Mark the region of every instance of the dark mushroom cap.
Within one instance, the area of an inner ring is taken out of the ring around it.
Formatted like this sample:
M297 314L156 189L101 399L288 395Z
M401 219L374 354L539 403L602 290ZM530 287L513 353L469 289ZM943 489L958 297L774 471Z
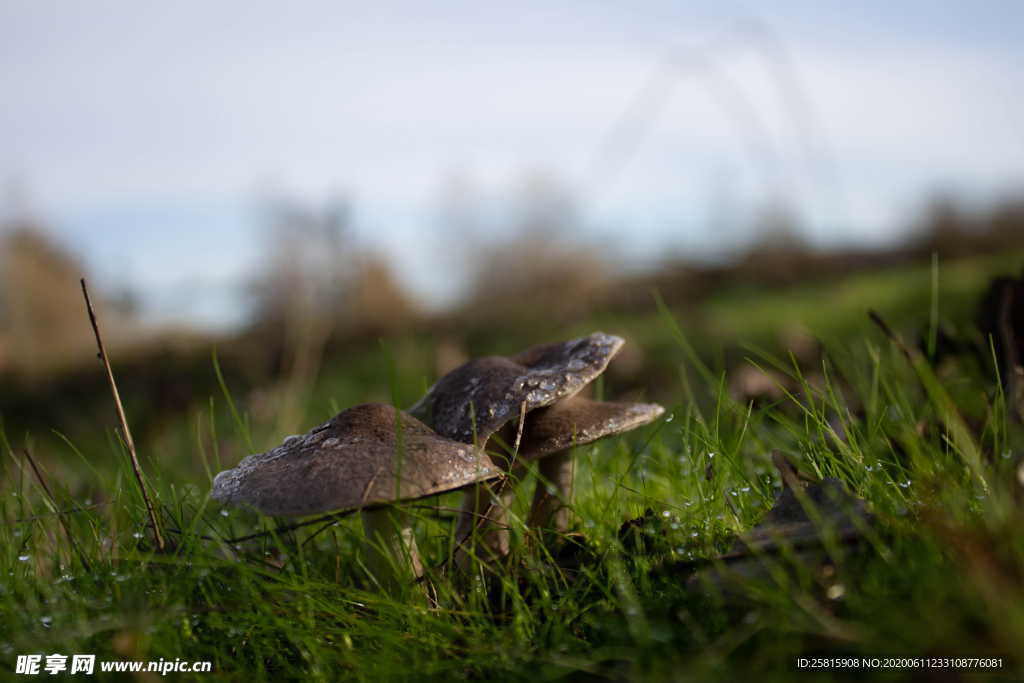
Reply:
M440 436L416 419L388 405L366 404L347 409L304 435L289 437L279 446L267 452L246 457L235 468L219 473L214 480L212 497L221 503L252 506L265 514L277 516L298 516L333 511L343 511L417 498L449 491L501 474L482 450Z
M575 446L588 444L603 438L623 433L652 422L664 413L664 408L658 404L596 401L576 396L530 413L526 420L518 457L530 460L542 458Z
M524 403L527 412L573 396L602 372L624 343L622 338L597 332L588 336L564 342L536 346L511 357L492 356L473 360L450 372L433 385L426 395L410 409L410 413L430 424L442 436L469 443L485 444L488 438L506 423L518 416Z

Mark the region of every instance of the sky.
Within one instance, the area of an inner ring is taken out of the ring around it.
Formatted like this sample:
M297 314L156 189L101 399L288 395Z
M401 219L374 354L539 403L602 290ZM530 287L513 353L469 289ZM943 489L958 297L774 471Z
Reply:
M820 244L891 244L935 192L952 192L984 201L1022 188L1024 177L1024 2L667 2L520 0L514 3L380 1L376 2L140 2L0 0L0 180L12 188L0 201L28 206L104 285L135 288L152 320L184 320L213 327L234 324L244 313L243 286L257 276L267 248L260 210L266 195L287 196L316 209L343 195L352 202L355 228L361 242L392 257L401 279L425 302L439 305L457 295L459 279L450 269L450 236L441 224L445 194L457 179L492 199L507 196L531 174L544 173L572 189L592 239L612 246L624 265L651 264L670 254L712 255L751 238L755 218L769 206L784 205L798 216L807 238Z

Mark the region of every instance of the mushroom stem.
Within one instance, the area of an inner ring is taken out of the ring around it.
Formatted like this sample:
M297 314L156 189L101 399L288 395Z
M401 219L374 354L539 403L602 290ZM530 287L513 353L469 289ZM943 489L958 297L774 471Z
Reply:
M574 462L571 456L571 450L567 449L543 459L538 464L538 479L528 521L529 526L537 528L546 528L561 533L569 531L569 502L571 498L574 478Z
M384 506L373 509L365 509L360 512L367 540L366 565L374 579L386 590L393 591L403 583L409 583L423 575L423 568L408 512L393 506Z
M510 552L510 538L508 510L515 500L514 487L526 472L525 467L516 466L509 475L511 481L507 482L495 496L493 485L479 484L470 488L464 496L462 509L456 531L456 541L460 544L456 552L456 564L465 569L472 554L482 559L501 558Z

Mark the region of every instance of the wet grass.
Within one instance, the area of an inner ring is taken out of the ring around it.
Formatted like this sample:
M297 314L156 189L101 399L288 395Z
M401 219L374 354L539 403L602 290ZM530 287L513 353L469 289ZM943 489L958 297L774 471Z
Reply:
M94 653L102 660L210 660L217 680L549 680L553 679L718 680L862 676L864 671L797 671L798 657L999 657L1004 675L1024 676L1024 549L1020 426L1011 421L991 369L973 357L949 358L940 365L912 362L868 321L863 309L902 300L931 301L929 270L898 280L847 282L834 290L726 297L709 315L742 340L745 323L758 349L775 321L827 327L826 351L810 369L771 349L747 352L750 360L787 378L784 398L750 403L733 398L706 335L666 309L644 318L636 342L672 373L665 419L632 435L578 449L573 509L576 533L567 538L542 538L522 524L532 493L533 475L519 485L511 516L513 553L502 566L476 565L462 573L439 569L452 550L452 512L461 501L453 494L413 507L418 543L428 564L432 605L418 585L387 595L362 568L363 534L357 518L308 527L235 544L226 539L274 527L273 520L219 507L207 500L212 476L247 453L278 444L281 427L226 390L200 401L190 415L142 454L175 548L165 555L148 550L144 507L113 431L94 439L36 442L6 430L0 512L0 672L12 673L17 654ZM829 546L823 563L780 560L731 591L690 579L702 561L724 552L770 508L782 485L769 454L783 452L809 477L838 477L849 491L867 501L878 522L858 548ZM328 369L306 403L308 425L354 403L384 399L407 405L421 392L429 372L393 348L383 348L362 362L378 379L361 383ZM984 282L984 271L951 275L936 318L926 304L891 314L898 330L925 330L933 319L966 324L971 293ZM56 503L45 497L24 460L22 445L36 449ZM615 378L600 386L610 399L617 394ZM69 542L56 511L61 510L78 550ZM834 310L818 310L835 296Z

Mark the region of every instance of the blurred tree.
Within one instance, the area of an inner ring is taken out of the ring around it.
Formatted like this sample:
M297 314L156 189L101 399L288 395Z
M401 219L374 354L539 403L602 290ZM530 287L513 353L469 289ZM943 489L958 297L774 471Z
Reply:
M993 208L987 220L987 232L992 235L994 240L1000 244L1019 244L1024 234L1024 195L1020 194L1008 197Z
M442 248L435 248L431 256L437 265L438 271L445 272L448 280L445 284L446 293L452 300L467 299L466 293L472 290L477 268L475 264L477 257L487 249L487 236L494 227L488 219L489 204L471 174L464 170L448 177L442 190L437 214L434 224L437 237L434 243Z
M311 319L335 323L343 317L344 299L341 295L345 288L344 278L351 275L350 261L353 255L343 247L350 236L350 208L346 200L334 199L322 213L314 211L293 200L276 196L265 202L266 247L265 260L258 279L252 283L251 290L254 299L253 320L257 325L286 330L297 321Z
M468 297L468 309L475 315L488 320L494 317L545 320L575 318L592 311L607 293L612 283L609 262L585 236L577 200L569 188L549 174L535 173L529 176L497 215L508 221L503 225L482 224L478 229L505 237L489 240L477 239L478 253L469 255L468 262L476 264Z
M333 198L322 212L312 209L293 199L277 196L265 203L267 245L265 261L258 280L252 283L251 291L253 298L252 330L262 341L262 346L270 355L271 373L282 377L281 398L271 400L277 407L279 431L294 431L302 420L302 399L318 375L330 338L395 332L416 316L416 308L392 274L389 264L382 258L367 253L357 244L353 230L351 204L343 198Z
M83 272L81 265L70 253L60 246L32 218L8 218L0 227L0 370L7 369L33 377L80 361L89 355L91 347L91 332L85 318L78 280Z
M302 399L318 375L328 337L347 314L344 278L350 276L350 254L342 248L350 232L350 210L347 201L334 199L321 214L293 200L278 196L267 201L267 240L266 261L251 289L255 299L253 322L257 336L264 340L264 348L270 352L271 372L283 378L270 400L278 419L278 432L295 431L303 416Z
M395 330L417 314L417 308L394 276L388 261L358 244L353 230L351 204L343 198L333 199L322 213L311 209L297 201L284 198L275 198L267 203L267 243L264 263L259 276L251 285L253 303L252 322L263 332L295 336L324 335L334 333L361 334L368 330L378 332Z
M386 259L376 253L361 254L355 265L355 273L347 298L350 324L353 333L362 336L387 336L395 333L419 318L419 310L396 278L393 270Z
M948 194L940 194L931 199L914 231L918 240L930 251L946 256L955 254L963 247L965 242L976 229L966 212L953 196Z
M1024 198L1020 193L1007 195L984 206L973 205L963 198L947 192L938 194L932 197L912 227L910 245L922 255L936 253L945 258L981 253L986 253L1019 246L1024 235Z
M776 201L766 204L756 216L751 241L743 257L736 263L736 274L738 278L760 282L793 283L808 274L804 269L814 256L812 249L803 237L800 220L794 210L784 203Z

